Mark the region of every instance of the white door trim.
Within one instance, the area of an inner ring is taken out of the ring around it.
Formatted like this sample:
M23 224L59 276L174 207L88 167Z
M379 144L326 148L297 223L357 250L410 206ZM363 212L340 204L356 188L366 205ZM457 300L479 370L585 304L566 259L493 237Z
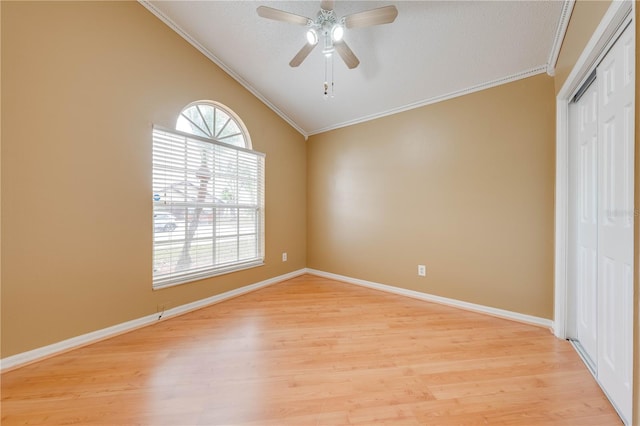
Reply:
M555 291L553 332L559 338L567 338L569 333L570 316L571 310L567 275L568 271L568 248L570 242L568 236L569 224L568 220L569 208L569 104L572 96L585 80L604 56L611 44L632 19L634 15L634 2L631 0L613 1L588 43L558 94L556 100L556 183L555 206Z

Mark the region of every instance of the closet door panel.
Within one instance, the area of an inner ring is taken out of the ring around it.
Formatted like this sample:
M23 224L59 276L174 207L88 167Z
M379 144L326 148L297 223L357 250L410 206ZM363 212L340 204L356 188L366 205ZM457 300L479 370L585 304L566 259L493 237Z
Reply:
M598 379L609 396L627 421L631 421L633 349L632 325L633 321L633 267L634 263L633 236L634 211L633 192L634 171L633 110L634 95L632 49L634 38L631 30L627 29L598 66L597 73L599 96L598 119L599 151L598 270Z
M597 357L597 243L598 220L597 173L598 169L597 152L598 123L597 118L598 104L597 80L588 88L574 106L575 110L575 142L577 146L574 151L576 155L576 217L577 221L576 238L577 242L576 271L576 289L577 305L576 338L589 358L592 365L596 369Z

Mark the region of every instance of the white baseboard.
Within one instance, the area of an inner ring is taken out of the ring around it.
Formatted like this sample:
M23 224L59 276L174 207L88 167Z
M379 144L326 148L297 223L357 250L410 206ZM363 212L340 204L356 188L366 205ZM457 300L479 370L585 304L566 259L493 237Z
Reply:
M147 316L88 333L39 348L4 358L0 360L0 371L4 372L45 358L90 344L155 323L159 320L173 317L253 291L280 282L305 274L306 268L295 271L213 296L193 302L169 309L162 314L155 313Z
M264 287L308 273L314 275L391 293L490 315L533 325L550 328L554 325L551 320L457 300L359 279L307 268L295 271L190 303L169 309L161 315L157 313L68 339L39 348L4 358L0 360L0 371L4 372L45 358L93 343L152 324L161 319L163 320L257 290Z
M467 310L524 323L543 327L551 329L554 325L552 320L500 309L471 303L406 289L345 276L307 268L306 272L313 275L357 285L421 300L432 302Z

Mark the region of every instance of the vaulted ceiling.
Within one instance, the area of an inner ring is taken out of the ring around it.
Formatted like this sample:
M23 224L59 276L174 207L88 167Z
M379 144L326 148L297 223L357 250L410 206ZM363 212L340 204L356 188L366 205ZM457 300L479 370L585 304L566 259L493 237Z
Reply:
M298 68L289 67L289 62L305 43L306 27L258 17L257 6L265 5L315 19L320 7L320 1L183 1L141 1L141 3L230 74L306 136L434 102L544 72L552 73L572 5L571 1L335 1L335 12L339 17L392 4L398 8L398 16L394 23L364 28L347 29L344 38L361 62L357 68L351 70L336 56L333 63L334 97L323 97L323 84L325 80L325 60L320 48L316 48Z

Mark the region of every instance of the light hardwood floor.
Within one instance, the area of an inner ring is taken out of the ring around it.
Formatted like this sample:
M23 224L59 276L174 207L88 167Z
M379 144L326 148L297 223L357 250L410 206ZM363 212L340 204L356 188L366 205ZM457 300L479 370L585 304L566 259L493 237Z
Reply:
M267 288L2 374L2 425L25 424L106 424L189 425L193 424L308 425L375 424L406 425L450 425L511 424L618 425L622 422L568 342L558 340L546 329L389 294L313 276L305 275Z

